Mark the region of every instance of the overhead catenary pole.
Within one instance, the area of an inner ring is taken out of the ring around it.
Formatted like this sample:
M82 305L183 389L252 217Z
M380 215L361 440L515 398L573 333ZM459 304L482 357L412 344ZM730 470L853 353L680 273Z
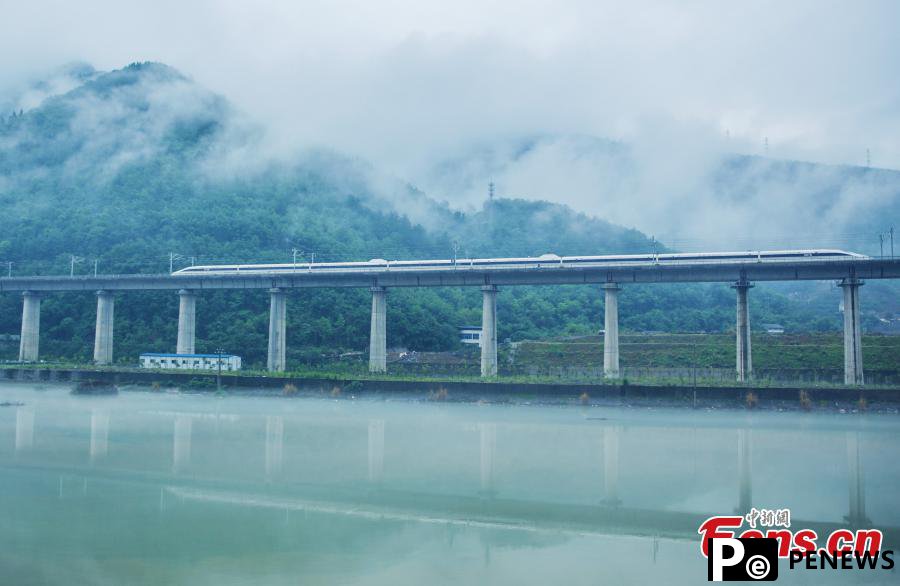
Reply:
M222 360L222 355L224 352L224 350L220 348L216 348L217 360L217 391L221 392L221 382Z
M82 262L84 259L80 257L74 255L70 255L70 277L75 275L74 274L75 264L78 263Z
M177 254L173 252L169 252L169 271L170 273L174 272L174 261L183 259L183 256L181 254Z

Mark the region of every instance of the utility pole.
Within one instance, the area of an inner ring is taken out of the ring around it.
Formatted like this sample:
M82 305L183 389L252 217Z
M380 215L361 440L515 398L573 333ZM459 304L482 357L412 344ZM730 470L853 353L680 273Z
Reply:
M169 254L169 271L170 273L174 272L174 261L183 259L182 255L171 252Z
M489 183L489 188L488 192L489 198L487 205L487 211L488 234L491 244L493 244L495 232L494 227L495 220L494 215L495 215L494 206L495 184L492 178Z
M73 277L74 275L75 264L80 262L85 259L78 257L74 255L70 255L70 277Z
M220 348L216 348L217 360L217 391L221 392L221 382L222 360L222 355L224 350Z

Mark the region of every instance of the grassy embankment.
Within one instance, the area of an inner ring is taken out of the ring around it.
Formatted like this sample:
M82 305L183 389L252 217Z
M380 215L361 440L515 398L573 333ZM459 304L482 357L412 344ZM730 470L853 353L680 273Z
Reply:
M669 368L701 368L732 369L735 359L733 335L707 334L653 335L622 335L620 342L622 367ZM551 372L552 368L561 366L595 368L602 365L603 355L602 338L591 337L565 340L522 343L515 351L513 365L509 364L509 348L501 350L501 376L497 379L506 382L573 382L598 382L592 378L579 377L563 378ZM754 335L752 342L754 368L758 373L770 369L819 369L825 371L840 370L844 364L841 334ZM442 370L440 364L431 369L425 364L415 372L404 371L403 365L389 364L387 374L368 374L364 362L326 364L316 367L293 367L289 372L276 374L250 369L235 373L222 372L222 376L278 376L343 380L362 380L385 379L412 381L477 381L477 352L469 352L466 362L472 362L468 372L453 374ZM866 370L895 371L900 369L900 336L865 336L863 351ZM659 384L686 384L683 379L645 376L631 378L624 383ZM49 363L32 367L78 368L99 369L93 365ZM696 382L703 385L734 386L733 380L704 380L700 377ZM786 384L755 380L753 386L784 386ZM101 370L116 370L129 369L128 365L115 365ZM534 367L534 374L521 373L522 366ZM835 386L818 382L817 386ZM811 383L796 383L805 387Z
M622 367L699 368L735 368L735 339L733 334L627 334L620 336L620 362ZM812 334L752 335L751 346L754 369L843 369L843 339L841 333L814 333ZM578 339L522 343L516 353L515 362L539 366L594 366L603 364L603 343L600 337L586 337ZM866 335L863 339L863 363L866 369L879 370L900 370L900 336Z

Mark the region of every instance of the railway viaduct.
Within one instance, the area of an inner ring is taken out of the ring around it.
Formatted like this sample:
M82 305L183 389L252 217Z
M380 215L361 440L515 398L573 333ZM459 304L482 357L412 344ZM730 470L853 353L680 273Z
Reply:
M436 267L364 267L322 270L299 264L295 270L269 274L254 272L226 274L138 274L82 276L29 276L0 278L0 293L20 293L23 297L20 361L38 361L39 353L41 295L50 292L91 290L97 293L97 308L94 359L97 364L110 364L113 359L114 306L117 293L140 290L173 290L180 296L177 353L194 353L196 299L203 291L221 289L266 289L270 296L270 317L267 367L271 371L285 371L287 290L297 288L369 288L372 294L369 371L386 372L387 291L395 287L417 287L478 286L483 293L481 375L488 378L497 374L497 302L501 286L578 284L598 287L605 296L604 374L609 378L619 378L618 295L626 294L630 284L649 283L730 282L736 293L736 377L739 382L750 381L752 374L748 296L755 282L815 280L836 281L843 290L844 308L844 372L846 385L864 384L861 348L860 288L867 279L900 279L900 259L849 257L843 258L780 260L719 260L616 262L600 262L589 265L546 263L539 259L523 266L478 266L475 262Z

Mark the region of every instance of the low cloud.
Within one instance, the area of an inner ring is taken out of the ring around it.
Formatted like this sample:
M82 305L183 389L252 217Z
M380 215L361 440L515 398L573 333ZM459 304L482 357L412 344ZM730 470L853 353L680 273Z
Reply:
M0 103L26 108L67 87L64 77L37 90L22 81L59 64L81 58L106 71L133 61L153 60L171 64L213 92L225 95L250 122L223 130L223 145L210 168L232 173L256 173L274 161L292 163L312 152L334 152L372 166L365 172L385 202L424 218L407 199L406 181L459 209L480 205L492 177L500 194L568 203L579 210L646 231L683 248L723 245L754 247L760 241L800 245L849 242L874 230L857 218L881 214L898 197L894 174L861 174L838 167L782 167L768 159L806 160L833 165L865 165L867 148L873 167L900 168L900 78L892 74L900 42L900 4L885 0L854 4L802 0L792 3L640 0L631 3L536 0L528 3L441 2L398 0L375 4L348 1L291 3L265 0L251 5L237 1L126 3L98 0L77 4L40 0L7 7L0 28L0 95L15 95ZM187 94L160 96L153 113L168 123L206 98ZM112 169L154 145L156 128L146 127L109 161ZM111 111L83 121L86 127L102 128ZM97 154L112 148L98 137L90 144ZM735 166L734 155L759 157ZM26 23L42 26L39 36Z

